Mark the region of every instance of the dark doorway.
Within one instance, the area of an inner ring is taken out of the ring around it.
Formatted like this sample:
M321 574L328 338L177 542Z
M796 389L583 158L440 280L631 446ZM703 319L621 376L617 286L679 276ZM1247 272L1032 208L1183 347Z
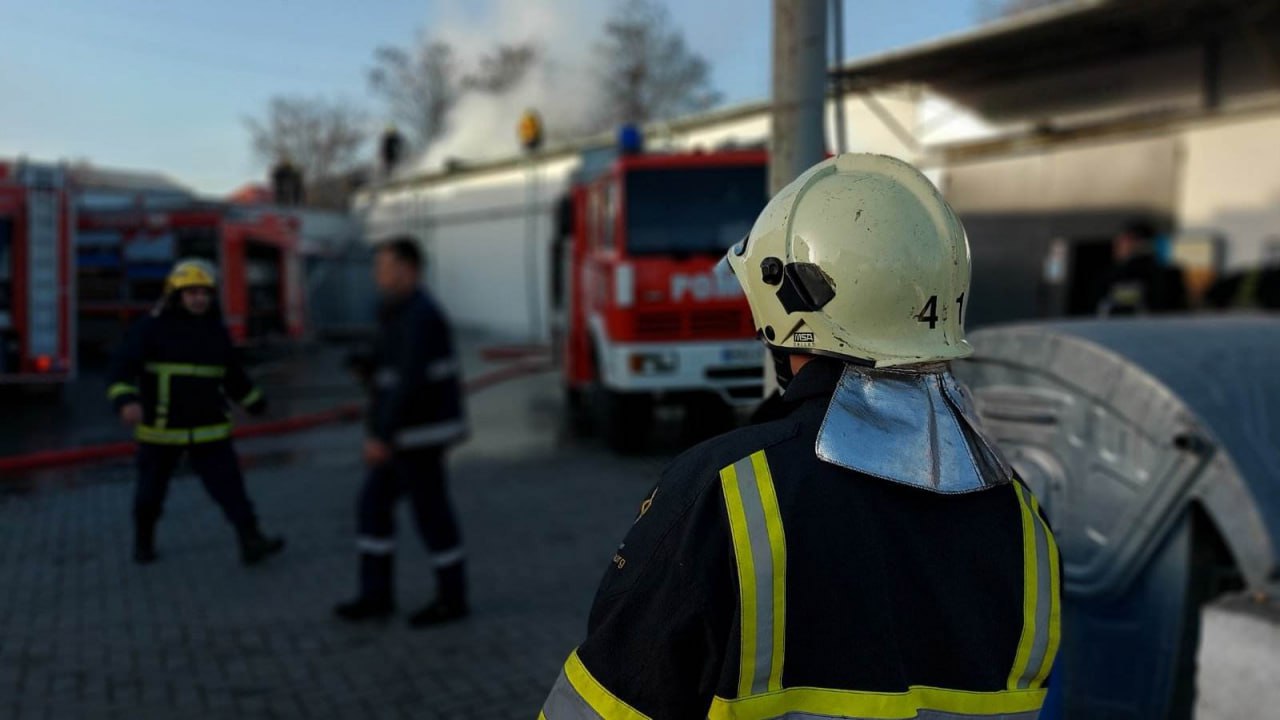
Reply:
M1066 314L1070 316L1095 315L1099 304L1106 290L1107 279L1113 265L1111 239L1093 237L1082 239L1074 239L1070 241L1070 251L1067 302Z

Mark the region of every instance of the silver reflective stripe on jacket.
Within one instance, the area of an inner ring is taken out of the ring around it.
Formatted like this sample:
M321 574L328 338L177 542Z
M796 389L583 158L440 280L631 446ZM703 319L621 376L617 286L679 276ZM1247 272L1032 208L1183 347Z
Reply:
M458 373L458 364L455 358L450 357L431 362L426 369L426 376L429 382L436 382L456 377Z
M995 446L983 434L966 392L945 365L934 365L924 370L877 370L847 365L825 416L816 445L817 457L829 463L895 482L941 493L966 493L1009 482L1013 472Z
M558 679L546 701L539 716L540 720L650 720L646 716L620 699L594 677L582 662L575 650L566 662Z
M424 376L428 382L436 382L456 377L459 371L458 363L454 357L447 357L429 363L424 370ZM401 376L398 370L392 367L378 368L373 377L373 385L379 389L386 390L400 386Z
M543 706L542 713L547 720L603 720L602 716L595 711L570 683L563 669Z
M396 436L396 446L400 448L410 448L443 445L462 438L467 434L467 426L465 420L456 419L441 422L416 426L403 429Z

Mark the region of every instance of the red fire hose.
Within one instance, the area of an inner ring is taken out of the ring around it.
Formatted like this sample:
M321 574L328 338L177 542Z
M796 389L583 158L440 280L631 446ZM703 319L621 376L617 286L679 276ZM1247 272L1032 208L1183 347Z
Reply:
M0 458L0 481L6 474L91 463L129 456L134 453L135 443L128 441L75 448L36 452ZM249 438L287 434L330 424L359 420L363 413L363 404L350 402L328 410L242 426L234 430L234 438ZM546 360L528 360L497 369L477 376L465 382L464 386L466 393L473 393L516 378L545 371L552 367Z

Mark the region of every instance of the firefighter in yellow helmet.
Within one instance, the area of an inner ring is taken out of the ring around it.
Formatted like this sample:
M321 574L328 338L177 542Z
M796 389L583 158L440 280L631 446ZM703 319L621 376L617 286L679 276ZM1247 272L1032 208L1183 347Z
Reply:
M763 210L748 237L728 252L727 263L745 291L762 341L784 359L784 417L722 435L685 453L666 470L604 574L583 643L571 654L542 711L547 720L578 718L1037 718L1059 639L1059 560L1052 534L1034 499L980 429L967 396L947 364L971 353L962 325L969 291L969 251L963 227L933 185L910 164L880 155L847 154L821 162L778 193Z
M264 536L260 531L232 442L228 398L256 415L265 411L266 401L262 391L254 385L240 363L215 301L216 270L204 260L182 260L175 264L166 281L164 295L156 310L136 323L111 364L108 395L123 422L136 430L138 479L133 508L135 527L134 559L142 565L156 561L155 532L172 473L184 454L208 491L237 531L241 558L246 565L256 563L283 549L284 539Z

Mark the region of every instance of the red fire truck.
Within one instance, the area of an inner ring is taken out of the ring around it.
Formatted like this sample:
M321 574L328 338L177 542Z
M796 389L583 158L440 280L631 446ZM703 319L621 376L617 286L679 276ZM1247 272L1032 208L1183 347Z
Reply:
M71 240L73 207L68 194L66 172L62 166L0 161L0 383L61 383L71 379L75 374L74 321L71 305L74 296Z
M597 425L611 448L629 450L646 437L657 401L677 401L687 405L686 415L703 427L721 424L731 408L761 400L765 354L756 339L750 311L734 277L714 271L725 250L745 236L767 200L766 152L738 150L702 153L620 155L593 171L584 157L580 178L562 203L557 264L557 299L562 309L563 380L575 426Z
M123 323L151 308L161 295L165 276L175 260L189 257L206 258L219 267L221 279L220 298L225 321L235 342L243 344L274 338L297 339L305 333L305 305L297 218L265 210L214 203L188 203L178 207L151 209L144 206L98 210L80 210L78 244L81 312L84 341L110 344L118 341Z

